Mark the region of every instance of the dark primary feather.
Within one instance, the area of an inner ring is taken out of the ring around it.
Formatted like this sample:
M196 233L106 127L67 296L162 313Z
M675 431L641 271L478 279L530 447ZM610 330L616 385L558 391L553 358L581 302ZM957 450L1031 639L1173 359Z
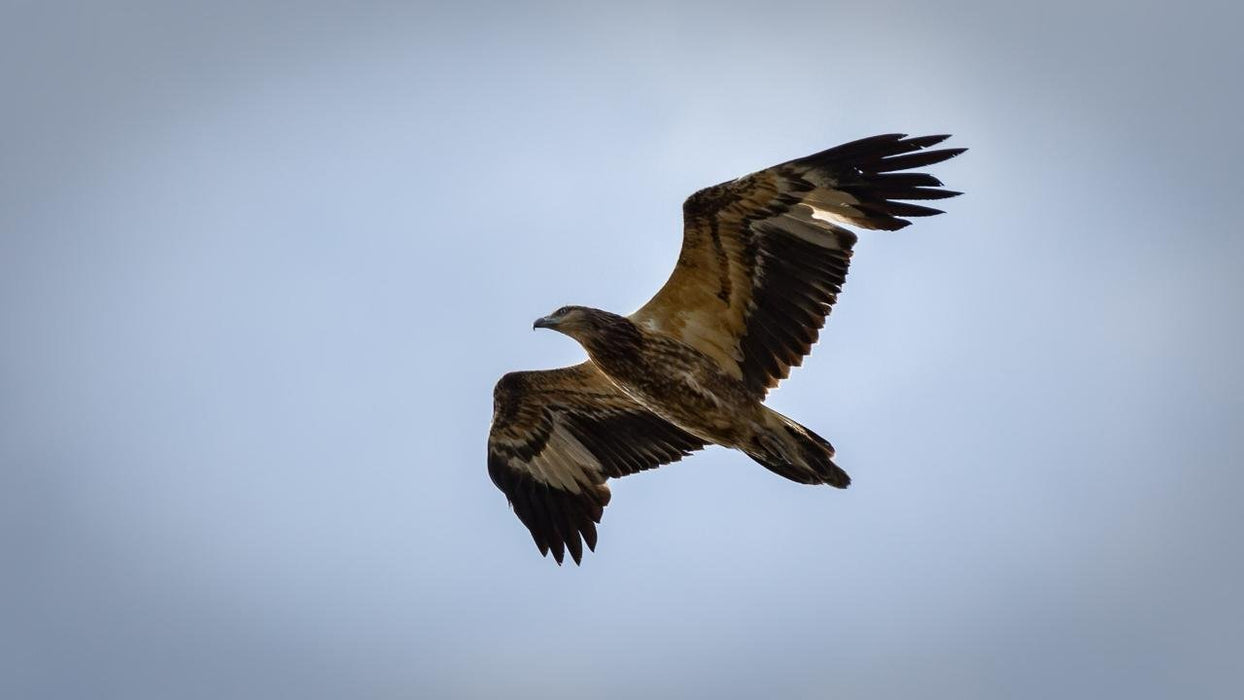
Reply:
M871 229L897 230L911 224L898 217L909 216L928 216L938 214L941 210L898 202L893 200L923 200L953 197L961 193L937 188L943 185L936 177L923 173L897 173L893 172L935 164L961 154L966 148L943 149L927 151L919 150L943 142L949 135L907 138L902 134L887 134L867 138L841 145L779 166L809 166L824 169L836 180L836 188L859 199L861 209L871 215L849 223Z
M895 230L910 224L905 218L938 214L941 210L900 200L935 200L958 195L929 174L896 171L938 163L962 153L965 149L924 150L947 139L944 135L909 138L902 134L887 134L854 141L696 192L684 203L684 239L678 263L666 284L647 304L631 316L635 322L672 335L706 353L739 378L759 399L799 364L815 342L845 280L856 235L839 224L869 229Z
M611 496L604 480L667 464L703 447L705 443L658 417L617 390L591 362L559 369L505 374L494 391L494 419L489 438L488 470L493 483L505 493L515 512L530 532L542 555L552 552L555 560L561 564L567 550L576 564L581 561L583 544L593 551L597 540L596 527Z

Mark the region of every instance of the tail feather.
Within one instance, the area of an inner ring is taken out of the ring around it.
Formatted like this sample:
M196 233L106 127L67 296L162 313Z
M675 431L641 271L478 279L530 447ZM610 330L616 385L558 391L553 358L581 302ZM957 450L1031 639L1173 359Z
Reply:
M850 483L850 476L833 462L835 451L829 442L805 427L771 410L765 430L759 431L745 452L756 461L775 473L793 481L806 484L826 484L839 488L846 488Z

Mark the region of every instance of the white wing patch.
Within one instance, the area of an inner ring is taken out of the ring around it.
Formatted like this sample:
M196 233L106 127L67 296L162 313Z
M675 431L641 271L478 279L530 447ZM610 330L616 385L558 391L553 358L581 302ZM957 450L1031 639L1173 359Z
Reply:
M762 231L769 229L768 233L779 232L784 233L821 248L832 250L841 250L840 234L847 232L827 220L814 218L818 209L808 207L812 214L790 212L753 223L752 228Z
M597 476L603 471L601 462L563 423L559 416L554 418L554 427L544 448L530 460L513 460L511 464L525 469L543 483L576 494L580 494L582 486L591 484L599 480Z

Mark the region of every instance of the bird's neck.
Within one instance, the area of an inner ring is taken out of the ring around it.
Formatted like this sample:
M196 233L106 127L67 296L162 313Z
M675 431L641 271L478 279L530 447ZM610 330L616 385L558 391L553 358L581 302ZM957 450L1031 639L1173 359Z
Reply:
M585 349L594 362L602 366L612 365L620 361L633 360L642 349L644 341L643 332L633 323L624 317L617 317L575 338Z

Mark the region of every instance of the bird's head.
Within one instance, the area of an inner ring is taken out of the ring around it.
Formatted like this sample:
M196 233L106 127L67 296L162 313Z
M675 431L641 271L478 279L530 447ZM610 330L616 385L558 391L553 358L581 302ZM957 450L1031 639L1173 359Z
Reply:
M600 310L581 306L564 306L547 316L537 319L533 324L533 329L540 328L548 328L564 334L581 341L586 337L591 335L607 326L614 319L614 315Z

